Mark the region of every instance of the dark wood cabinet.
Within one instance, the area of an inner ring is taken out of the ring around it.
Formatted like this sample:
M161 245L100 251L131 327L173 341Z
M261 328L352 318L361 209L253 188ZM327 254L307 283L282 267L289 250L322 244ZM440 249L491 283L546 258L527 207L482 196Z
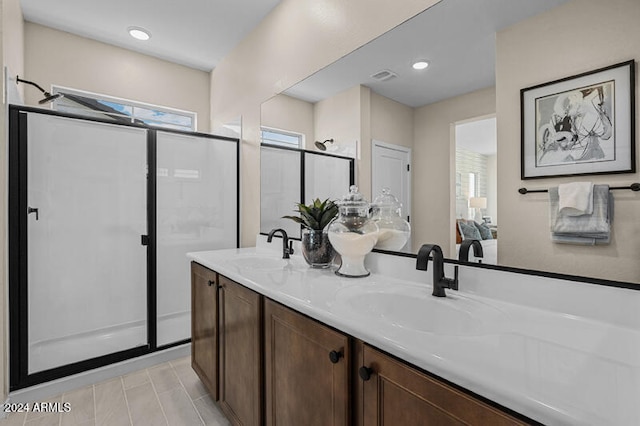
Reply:
M498 406L446 382L334 329L263 296L194 262L192 266L192 366L224 413L233 425L254 426L338 426L354 424L359 426L480 425L524 425L530 423Z
M246 288L230 280L223 276L219 276L218 308L219 312L219 403L221 408L233 425L258 426L262 421L262 349L261 344L262 310L261 296L257 293Z
M291 426L315 426L346 425L350 424L349 376L350 372L350 339L345 335L274 302L266 299L264 308L265 324L265 367L266 425Z
M218 370L218 322L217 295L218 277L216 273L198 264L193 261L191 271L192 347L191 359L193 368L204 384L214 400L218 400L218 388L217 384Z
M361 384L358 389L362 404L358 412L358 426L433 425L443 426L454 425L522 425L526 423L440 380L423 373L367 345L362 345L357 352L361 355L362 364L358 367Z

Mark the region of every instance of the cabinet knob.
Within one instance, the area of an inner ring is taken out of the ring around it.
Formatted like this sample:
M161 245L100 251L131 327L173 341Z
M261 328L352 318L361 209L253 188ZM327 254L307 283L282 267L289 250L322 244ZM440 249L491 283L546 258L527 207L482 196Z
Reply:
M363 381L368 381L371 377L372 372L373 374L373 369L363 366L359 368L358 373L360 377Z
M329 353L329 357L330 361L334 364L338 363L340 358L341 358L344 356L342 352L339 352L334 350Z
M209 280L208 282L208 286L212 286L215 285L215 281L213 280Z

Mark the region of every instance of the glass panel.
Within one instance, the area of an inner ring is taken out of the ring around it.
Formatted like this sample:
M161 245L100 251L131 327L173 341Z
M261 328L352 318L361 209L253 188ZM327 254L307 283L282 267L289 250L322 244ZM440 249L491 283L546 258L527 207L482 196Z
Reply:
M291 220L282 218L283 215L295 215L294 211L296 204L300 202L301 194L301 183L300 152L261 146L261 175L260 214L260 232L267 233L276 228L283 228L289 236L300 237L300 225ZM250 206L256 209L259 206Z
M337 200L341 199L344 195L349 193L350 179L350 160L305 152L305 203L309 204L316 198L323 200L328 199Z
M151 109L139 107L134 107L133 109L134 117L150 125L158 125L189 130L192 129L193 121L191 117L183 115Z
M32 373L147 344L147 248L141 245L141 235L146 234L146 132L142 130L30 113L28 119L28 202L30 207L39 209L37 214L28 214L28 372Z
M149 106L132 101L101 95L54 87L53 93L65 95L55 100L54 105L56 110L74 114L107 119L123 123L128 123L132 122L143 123L153 126L188 131L194 131L196 114L186 111L182 112L166 108Z
M237 146L235 142L194 136L157 132L157 272L158 342L159 346L190 338L190 265L186 253L194 251L233 248L237 247L237 202L238 198L237 175Z
M182 126L170 124L163 122L156 121L150 120L144 120L144 124L165 129L173 129L183 131L189 131L189 132L193 130L191 127L187 126Z
M133 108L130 106L115 102L108 101L104 100L97 100L98 103L117 111L123 115L130 116L128 117L132 116L133 112Z
M64 96L55 100L55 108L59 111L73 114L105 119L122 122L131 122L130 116L132 111L131 107L119 110L108 104L100 102L94 99L77 95L69 94L65 94Z
M284 132L272 130L262 130L262 142L272 144L279 145L296 148L301 148L301 135L291 134Z

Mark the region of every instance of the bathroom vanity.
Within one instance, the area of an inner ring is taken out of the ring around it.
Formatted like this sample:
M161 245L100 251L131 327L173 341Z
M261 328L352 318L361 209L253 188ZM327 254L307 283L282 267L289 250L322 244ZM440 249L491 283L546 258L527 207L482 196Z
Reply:
M193 367L232 423L245 425L308 424L328 425L429 424L637 424L640 417L636 402L640 396L640 335L620 317L606 321L578 316L580 308L566 307L552 297L565 298L564 292L583 285L585 298L609 302L602 292L611 292L620 299L619 309L627 310L624 299L637 298L638 291L508 274L499 271L460 266L460 292L448 291L446 299L431 296L431 274L415 270L415 258L372 253L368 259L372 274L366 278L351 279L336 276L332 270L311 270L298 254L285 261L277 249L259 247L192 253L193 351ZM531 285L537 279L537 289L547 293L538 301L532 293L504 290L509 286ZM397 274L382 274L390 268L384 263L396 265ZM531 306L542 302L544 309Z

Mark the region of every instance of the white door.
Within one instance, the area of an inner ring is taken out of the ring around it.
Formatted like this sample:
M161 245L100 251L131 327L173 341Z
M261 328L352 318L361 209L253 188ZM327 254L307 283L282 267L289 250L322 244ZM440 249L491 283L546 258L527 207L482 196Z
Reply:
M386 143L379 141L373 140L372 145L372 200L382 193L382 188L388 187L393 195L402 203L402 216L410 222L411 200L411 175L410 171L411 163L411 150L405 147Z

